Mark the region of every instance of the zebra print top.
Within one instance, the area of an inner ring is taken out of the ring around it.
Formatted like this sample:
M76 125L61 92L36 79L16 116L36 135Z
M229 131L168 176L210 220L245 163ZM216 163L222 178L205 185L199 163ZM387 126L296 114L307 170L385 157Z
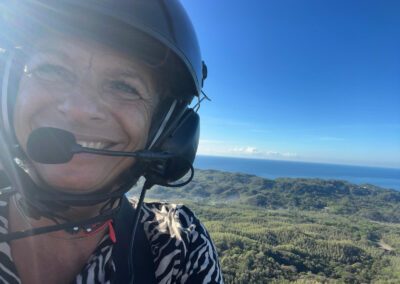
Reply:
M155 277L158 283L162 284L175 283L223 283L223 280L215 247L205 228L192 212L186 206L166 203L146 203L143 207L143 216L141 220L152 251L155 270ZM106 234L73 283L111 283L116 270L112 256L113 243L108 234ZM12 259L9 243L0 243L0 283L21 283L15 266ZM8 200L0 199L0 234L8 234Z

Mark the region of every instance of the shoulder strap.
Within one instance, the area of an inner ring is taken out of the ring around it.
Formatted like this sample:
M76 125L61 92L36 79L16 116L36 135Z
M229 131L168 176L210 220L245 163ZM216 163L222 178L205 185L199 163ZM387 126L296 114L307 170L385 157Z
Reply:
M7 175L4 171L0 169L0 184L0 188L6 188L10 186L11 186L11 184ZM0 162L0 167L1 169L1 160Z
M113 283L123 284L128 282L130 278L129 272L130 270L128 266L128 253L132 253L129 249L131 238L131 234L133 226L133 219L135 211L125 195L121 202L121 209L115 220L115 232L117 241L113 248L113 259L116 266L116 276ZM156 284L155 273L155 269L150 244L144 232L143 224L139 222L136 233L133 252L134 254L133 258L134 268L135 284Z
M0 196L3 198L9 198L9 195L15 194L17 192L16 189L12 188L11 184L9 181L8 177L4 171L0 170Z

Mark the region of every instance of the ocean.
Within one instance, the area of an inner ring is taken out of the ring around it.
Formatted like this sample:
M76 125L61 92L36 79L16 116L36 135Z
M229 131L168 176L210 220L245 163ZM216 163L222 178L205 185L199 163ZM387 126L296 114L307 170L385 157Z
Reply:
M198 155L194 163L194 167L200 169L212 169L231 172L237 172L251 174L266 178L273 179L280 177L303 178L311 178L330 179L345 180L357 184L371 184L385 188L395 189L400 191L400 169L369 167L342 165L299 162L253 159L206 156Z

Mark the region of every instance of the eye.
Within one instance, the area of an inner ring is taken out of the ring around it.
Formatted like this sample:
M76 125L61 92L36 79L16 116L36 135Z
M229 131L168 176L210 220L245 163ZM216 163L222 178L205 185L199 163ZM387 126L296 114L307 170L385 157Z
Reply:
M125 99L138 99L141 97L138 91L135 87L130 84L123 81L114 80L116 81L111 81L107 84L108 86L107 87L108 91L118 95L119 96L123 97Z
M30 73L40 79L52 82L72 82L76 79L75 78L74 74L66 68L59 65L51 64L45 63L47 64L42 64L32 70Z

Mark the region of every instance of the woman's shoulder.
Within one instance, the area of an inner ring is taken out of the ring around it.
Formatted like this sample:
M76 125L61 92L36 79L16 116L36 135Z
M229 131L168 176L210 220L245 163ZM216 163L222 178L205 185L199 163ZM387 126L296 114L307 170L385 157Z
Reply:
M181 204L166 202L144 202L142 209L142 217L141 222L143 223L149 234L157 232L157 234L167 234L170 238L174 238L180 241L190 242L193 234L203 233L209 237L207 232L204 226L197 217L194 212L185 205ZM136 202L131 200L131 201L135 208Z
M157 280L173 283L223 283L221 271L216 249L207 230L192 210L185 205L165 202L148 202L143 205L141 223L143 224L145 233L149 241L153 255L156 268L156 276Z
M168 225L177 225L181 229L190 229L199 222L199 220L193 211L186 206L182 204L173 203L165 202L146 202L143 207L144 211L148 214L148 218L151 215L156 218L159 222L169 222Z

